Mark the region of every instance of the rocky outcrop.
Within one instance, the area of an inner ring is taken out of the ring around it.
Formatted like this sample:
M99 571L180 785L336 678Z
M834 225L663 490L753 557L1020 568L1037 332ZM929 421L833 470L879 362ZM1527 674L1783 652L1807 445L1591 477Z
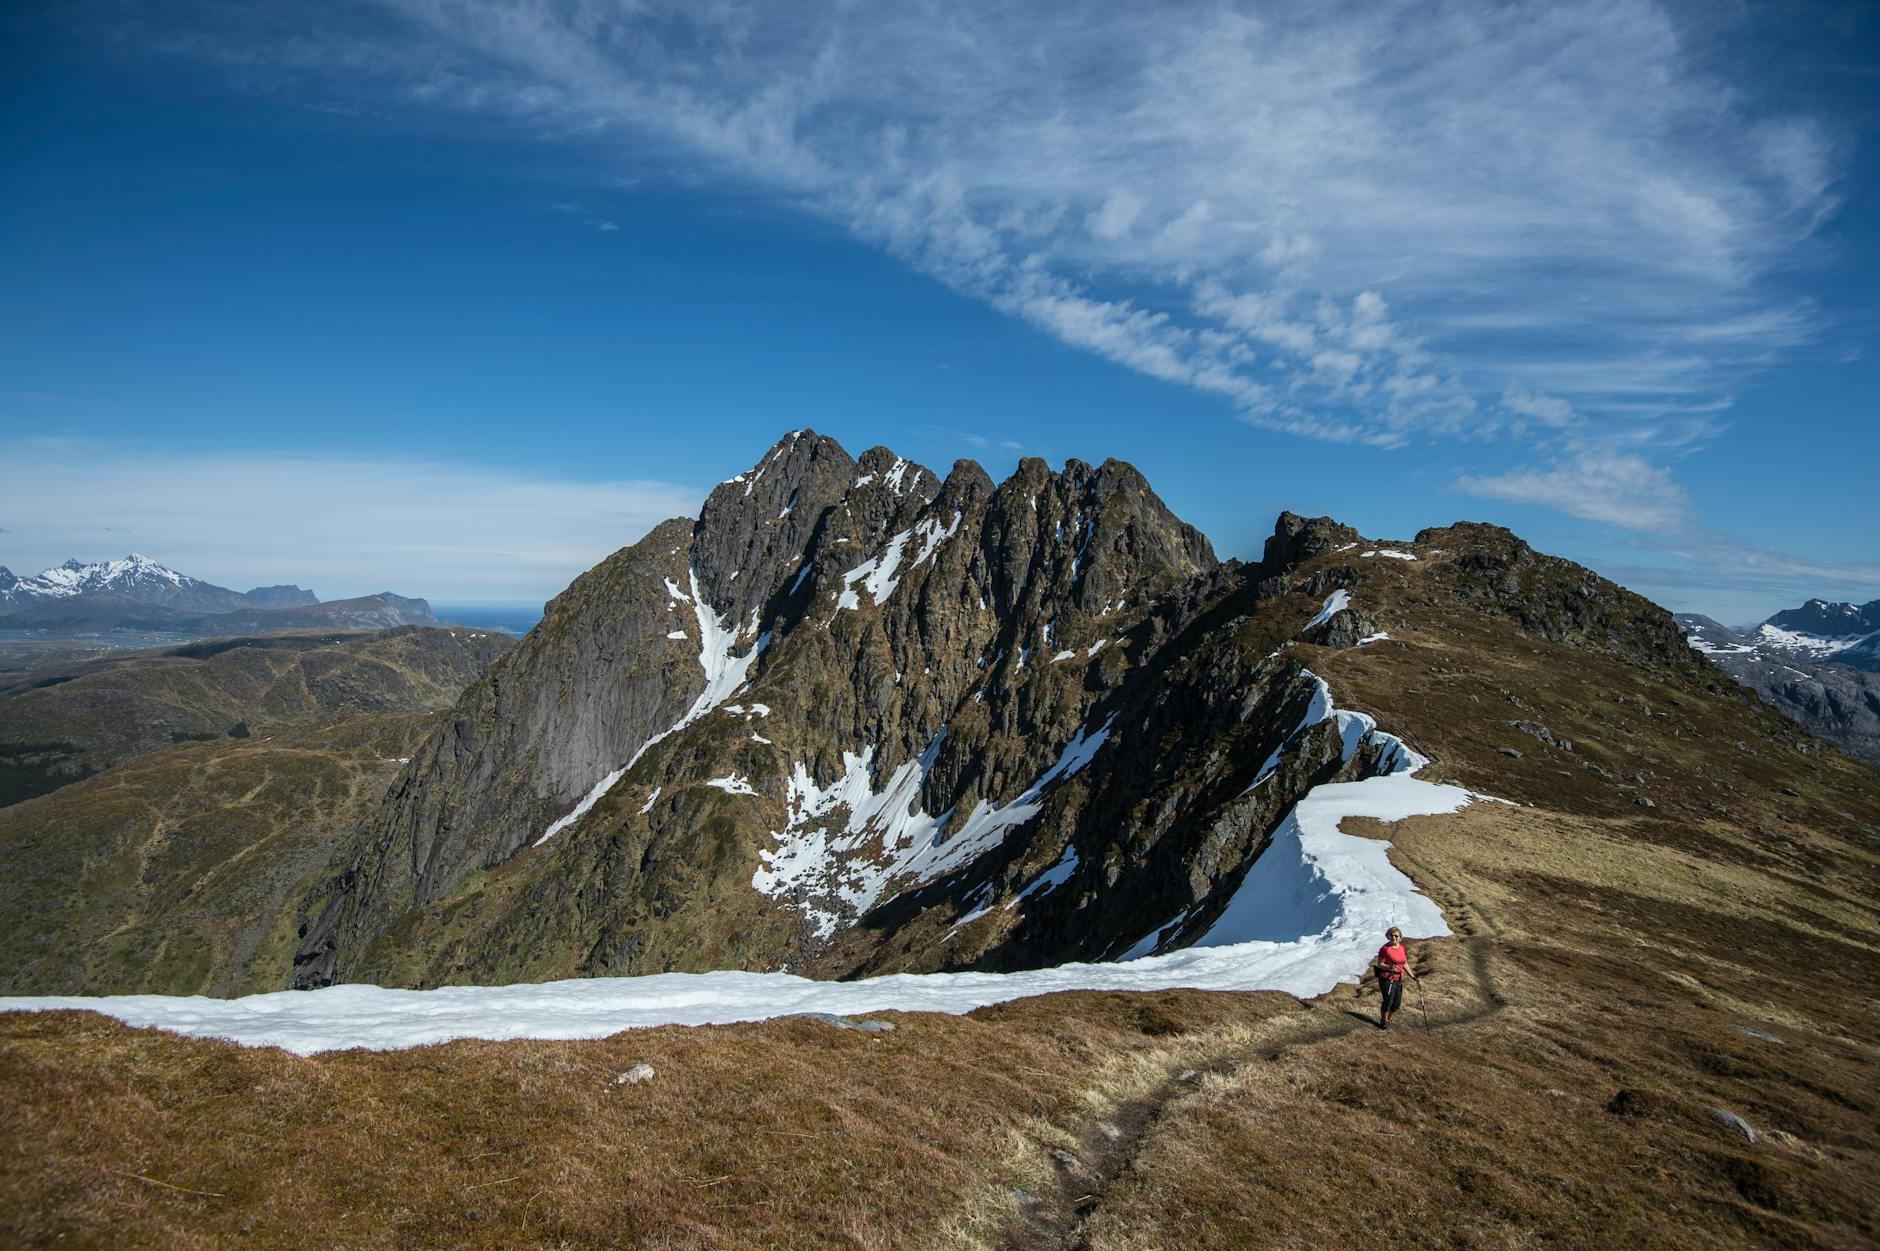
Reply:
M297 983L427 984L742 967L841 976L902 969L1009 968L1184 944L1213 923L1286 814L1314 784L1378 772L1393 749L1357 714L1332 713L1329 689L1308 667L1315 654L1377 643L1392 626L1368 591L1383 577L1409 579L1394 599L1511 616L1536 636L1704 675L1663 610L1492 527L1457 525L1382 555L1334 520L1283 514L1258 564L1218 563L1206 539L1171 513L1131 465L1024 460L1002 484L967 460L940 477L879 447L854 460L832 440L800 430L711 494L696 520L671 520L575 582L535 630L463 697L305 913Z
M1586 568L1566 560L1541 554L1505 528L1477 522L1419 531L1414 545L1448 554L1446 579L1453 592L1476 608L1509 617L1527 632L1547 640L1600 651L1642 664L1694 671L1696 667L1679 625L1668 611Z
M311 591L292 584L252 588L243 594L243 598L256 607L270 608L285 607L301 607L319 603L318 597Z

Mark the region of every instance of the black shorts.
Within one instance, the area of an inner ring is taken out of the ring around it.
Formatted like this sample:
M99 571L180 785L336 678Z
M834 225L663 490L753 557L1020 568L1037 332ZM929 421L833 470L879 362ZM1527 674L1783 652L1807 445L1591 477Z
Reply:
M1400 1009L1403 997L1404 985L1401 979L1395 981L1380 979L1380 991L1382 998L1381 1011L1388 1013L1395 1013Z

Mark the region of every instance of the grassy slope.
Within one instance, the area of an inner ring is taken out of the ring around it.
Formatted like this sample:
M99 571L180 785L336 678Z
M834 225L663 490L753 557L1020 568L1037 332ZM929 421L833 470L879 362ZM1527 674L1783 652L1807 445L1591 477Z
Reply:
M0 791L0 804L30 797L135 756L187 738L220 738L240 723L256 734L357 713L428 710L447 706L511 641L488 632L460 629L405 629L381 632L306 632L206 642L6 675L0 690Z
M295 946L296 902L318 881L335 846L385 790L436 714L401 713L369 716L257 738L182 745L145 755L48 795L0 809L0 854L8 868L0 880L0 987L8 993L136 992L234 994L285 987Z
M1355 596L1395 637L1357 650L1308 652L1345 706L1365 708L1438 760L1432 771L1513 801L1388 827L1399 863L1443 904L1458 937L1418 945L1434 1028L1378 1033L1360 1016L1375 1003L1342 990L1305 1009L1281 995L1052 996L955 1019L913 1016L883 1039L801 1022L630 1033L597 1043L479 1043L304 1059L127 1029L83 1014L5 1018L0 1040L0 1241L123 1246L1176 1247L1867 1247L1880 1240L1880 1051L1867 973L1880 946L1880 774L1794 737L1772 714L1672 666L1646 671L1541 641L1428 592L1441 564L1377 561ZM643 1060L660 1070L650 1085L612 1088L611 1076ZM1507 724L1535 720L1576 745L1567 753ZM1710 1108L1737 1112L1761 1133L1751 1145Z

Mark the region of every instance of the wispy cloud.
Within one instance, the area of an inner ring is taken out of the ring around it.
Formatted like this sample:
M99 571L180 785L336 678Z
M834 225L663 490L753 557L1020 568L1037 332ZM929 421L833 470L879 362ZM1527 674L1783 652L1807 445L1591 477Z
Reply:
M1073 22L1048 9L949 2L874 7L582 0L383 0L283 40L282 62L424 105L502 116L552 136L613 137L619 167L596 177L664 170L736 180L837 221L941 281L1126 368L1223 397L1250 421L1311 435L1391 445L1430 435L1503 433L1495 400L1509 392L1557 397L1597 423L1605 401L1718 395L1749 357L1791 346L1814 332L1811 311L1762 288L1835 208L1836 139L1811 119L1774 114L1694 65L1666 8L1649 0L1566 0L1545 6L1435 6L1404 0L1310 6L1192 3L1085 6ZM246 44L230 54L245 63L265 53Z
M1479 496L1550 508L1573 516L1631 529L1682 532L1690 526L1691 512L1686 495L1666 471L1637 456L1600 448L1583 448L1541 467L1523 468L1492 476L1461 475L1456 482L1460 490Z
M662 519L696 513L703 492L659 481L578 482L465 464L265 453L151 455L95 444L51 449L23 444L1 448L9 468L6 541L0 562L19 572L34 571L74 556L86 559L123 555L119 548L99 549L100 535L199 577L237 588L288 581L306 585L328 598L387 590L456 602L545 600L613 550L631 543Z
M585 225L602 233L610 233L617 232L619 228L615 222L596 215L590 212L578 202L550 202L549 208L555 212L576 218Z
M1817 311L1775 288L1836 210L1844 140L1821 120L1785 114L1698 64L1671 8L1654 0L1562 0L1538 7L1361 0L1312 6L1203 0L1058 8L935 0L883 6L772 4L751 0L356 0L309 19L261 7L188 41L187 51L374 103L493 118L600 158L591 181L718 180L836 223L936 280L1118 366L1217 397L1247 422L1308 436L1389 446L1441 439L1510 445L1525 468L1460 474L1460 489L1635 530L1696 534L1691 505L1667 466L1715 436L1740 380L1821 333ZM1731 18L1702 9L1710 36Z

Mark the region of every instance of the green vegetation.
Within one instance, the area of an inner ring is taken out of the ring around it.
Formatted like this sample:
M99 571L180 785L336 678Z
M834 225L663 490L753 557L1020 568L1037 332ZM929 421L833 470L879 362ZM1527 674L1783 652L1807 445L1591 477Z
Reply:
M307 632L211 641L167 649L113 654L102 659L61 662L8 676L0 702L0 740L59 744L60 755L19 758L0 747L0 806L42 794L136 756L176 744L260 735L357 714L424 710L448 706L510 641L488 632L453 629L407 628L380 632Z
M217 739L158 750L32 801L0 809L0 851L9 869L0 879L0 987L7 993L137 992L229 995L283 987L291 967L300 899L317 883L337 842L373 807L432 722L434 714L388 714L356 718L256 740Z
M0 808L49 792L91 773L79 759L81 750L77 744L62 739L32 742L0 742Z

